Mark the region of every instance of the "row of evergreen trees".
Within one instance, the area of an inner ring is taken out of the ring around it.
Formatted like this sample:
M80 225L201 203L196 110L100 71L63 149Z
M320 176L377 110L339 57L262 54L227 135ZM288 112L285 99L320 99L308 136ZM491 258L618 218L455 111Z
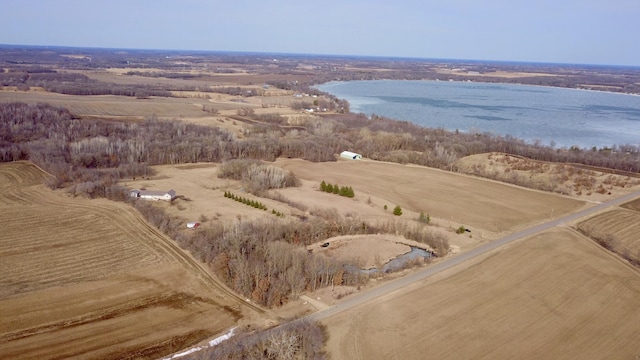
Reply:
M224 197L229 198L234 200L261 210L267 210L267 206L262 203L261 202L250 199L244 198L245 197L240 197L230 192L226 191L224 193Z
M268 210L267 206L262 203L258 201L253 200L238 196L229 191L225 191L224 196L225 198L229 198L234 200L261 210ZM285 215L279 211L272 209L272 214L277 216L280 217L284 217Z
M321 191L335 194L342 196L353 198L355 194L354 195L354 190L349 186L344 186L340 187L338 184L333 185L329 183L328 185L324 180L323 180L320 185L320 189Z

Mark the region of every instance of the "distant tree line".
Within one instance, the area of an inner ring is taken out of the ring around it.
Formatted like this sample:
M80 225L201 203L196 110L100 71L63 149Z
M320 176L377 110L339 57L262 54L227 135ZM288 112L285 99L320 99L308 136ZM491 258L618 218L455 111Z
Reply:
M258 89L247 89L237 86L217 86L174 84L160 84L152 86L147 84L116 84L103 82L90 78L84 74L72 73L61 73L50 69L30 68L26 70L0 72L0 86L15 86L19 90L28 90L33 87L40 87L50 92L72 95L114 95L144 98L149 96L168 97L176 97L172 91L195 91L211 93L218 93L246 97L262 95L264 90ZM187 74L173 73L168 73L166 77L191 79L197 75L191 77ZM145 76L146 72L131 72L127 73Z
M195 79L203 77L201 74L196 74L180 72L156 71L129 71L123 74L125 75L134 76L139 76L157 78L181 79Z
M71 73L59 73L54 71L33 73L29 72L16 72L0 73L0 84L3 86L15 86L20 90L27 90L33 87L40 87L50 92L72 95L113 95L137 97L157 96L166 97L172 96L171 92L166 89L159 88L141 84L132 85L114 84L101 82L90 78L83 74Z

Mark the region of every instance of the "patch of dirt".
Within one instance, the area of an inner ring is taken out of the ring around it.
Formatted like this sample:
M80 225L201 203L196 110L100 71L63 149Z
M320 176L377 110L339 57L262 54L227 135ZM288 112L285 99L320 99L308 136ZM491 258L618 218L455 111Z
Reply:
M343 236L331 238L321 242L308 246L306 249L342 260L348 261L362 269L380 268L389 261L401 255L411 251L411 246L415 246L426 250L433 251L427 246L414 241L408 240L401 236L387 235L359 235L355 236ZM327 246L322 246L325 244L330 244Z

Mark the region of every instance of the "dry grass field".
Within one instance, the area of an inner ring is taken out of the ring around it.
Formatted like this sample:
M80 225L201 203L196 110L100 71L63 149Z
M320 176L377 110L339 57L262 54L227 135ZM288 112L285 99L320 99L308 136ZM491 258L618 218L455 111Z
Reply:
M0 88L0 102L20 102L32 104L41 103L47 103L59 107L67 108L71 113L84 118L94 118L128 121L140 121L153 115L161 119L176 119L193 124L226 128L241 138L245 125L229 117L235 115L239 109L252 109L257 115L270 114L277 114L287 117L292 126L314 116L290 109L291 104L299 100L293 97L290 91L275 92L271 95L247 97L235 96L225 94L205 92L173 92L176 97L151 97L144 99L126 96L100 95L89 96L81 95L68 95L47 92L43 90L19 91ZM141 79L124 82L128 84L144 84L149 78L133 77ZM112 80L119 77L110 73ZM215 114L208 112L215 109Z
M500 249L459 269L453 269L427 280L326 320L330 336L327 348L333 359L379 359L383 358L412 359L428 358L441 359L636 359L640 353L640 273L591 241L568 229L555 229Z
M456 165L461 172L516 184L531 188L535 188L571 196L582 200L600 202L630 192L639 187L640 183L638 176L622 175L604 171L606 169L590 169L570 164L559 164L532 160L501 153L490 153L467 156L459 160Z
M134 97L103 95L90 96L58 94L54 93L31 91L27 92L11 91L0 91L0 102L48 103L54 106L67 108L74 114L85 117L93 117L110 118L128 120L141 120L148 116L155 114L159 117L166 118L176 118L192 116L202 116L204 113L200 104L206 100L178 98L160 98L138 99Z
M41 183L46 174L28 162L0 164L0 274L0 357L9 359L62 358L157 358L228 330L256 314L243 301L218 284L200 264L180 249L170 240L145 223L130 206L109 201L70 198L63 193L51 191Z
M436 224L454 229L462 225L471 228L477 237L482 233L488 238L547 220L552 216L557 216L575 211L584 206L582 201L542 192L529 190L496 182L419 166L405 165L364 160L358 161L341 160L329 163L312 163L297 159L278 159L275 164L291 171L300 178L314 183L316 190L322 180L346 186L352 186L356 194L355 200L332 199L325 206L336 207L343 216L351 210L342 206L348 202L359 202L380 212L390 214L395 205L399 205L408 212L406 217L415 219L420 211L430 214ZM282 191L285 195L295 201L303 201L310 193L293 188ZM382 210L387 203L389 211ZM371 205L367 203L371 196Z
M307 214L284 203L247 194L238 181L217 178L217 164L166 165L154 167L158 175L145 179L128 180L122 184L130 188L144 188L150 190L175 190L179 198L171 204L161 203L157 204L176 216L183 218L184 222L205 220L203 225L213 222L223 222L260 217L273 218L271 208L288 216L306 215L321 212L331 212L339 216L354 217L374 224L398 220L416 223L420 211L430 214L432 220L430 230L446 236L455 249L468 249L506 233L548 220L552 216L560 216L584 207L584 202L552 194L539 192L495 182L418 166L410 166L371 161L341 161L329 163L315 163L294 159L279 159L273 164L293 171L303 184L299 187L278 190L285 198L308 207ZM319 185L322 180L347 186L352 186L356 195L353 199L320 192ZM226 190L262 202L270 209L267 213L223 197ZM461 224L472 230L471 237L453 233ZM392 215L392 209L397 204L403 208L403 215L399 217ZM360 254L367 263L376 256L377 251L369 255ZM384 248L386 242L374 241ZM385 203L389 209L384 210Z
M166 210L169 214L183 219L185 224L190 221L200 221L204 227L216 222L228 223L241 219L254 219L258 218L275 219L275 215L270 214L272 209L291 215L300 212L280 202L254 196L243 191L239 181L218 178L218 164L202 163L200 164L166 165L153 167L157 175L148 179L139 179L128 181L122 184L130 188L166 191L172 189L176 190L177 197L172 203L161 202L154 204ZM224 191L230 191L241 196L264 203L270 211L263 211L224 197Z

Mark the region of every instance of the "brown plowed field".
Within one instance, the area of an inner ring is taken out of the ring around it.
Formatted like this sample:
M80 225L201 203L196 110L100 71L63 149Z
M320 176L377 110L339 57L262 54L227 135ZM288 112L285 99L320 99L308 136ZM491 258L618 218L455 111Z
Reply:
M579 226L593 229L596 236L608 234L613 236L612 250L619 254L628 255L632 257L636 257L640 255L640 212L618 208L592 217L582 222Z
M314 163L297 159L278 159L275 164L292 171L296 176L304 180L310 180L319 184L323 180L345 186L352 186L356 194L356 201L362 201L369 196L384 195L386 199L380 199L373 202L384 201L389 207L389 214L395 205L417 213L423 211L440 220L442 226L449 224L456 228L461 225L496 233L512 232L530 225L549 220L553 216L557 216L575 211L584 206L582 201L508 185L501 183L438 170L421 166L403 165L365 160L354 161L342 159L336 162ZM295 201L303 201L310 195L294 188L284 190L285 195ZM376 205L379 209L383 207L383 203ZM339 198L332 202L337 205Z
M261 310L248 306L216 281L198 262L145 222L127 205L110 201L72 198L61 192L51 191L41 184L45 174L30 162L0 164L0 352L2 358L156 358L177 351L214 335L225 332L242 318Z
M621 205L621 207L636 211L640 212L640 199L639 199L632 201L625 204Z
M334 359L553 359L636 359L640 353L640 272L591 241L568 229L555 229L502 248L469 264L446 271L426 280L325 320L330 336L327 349Z

